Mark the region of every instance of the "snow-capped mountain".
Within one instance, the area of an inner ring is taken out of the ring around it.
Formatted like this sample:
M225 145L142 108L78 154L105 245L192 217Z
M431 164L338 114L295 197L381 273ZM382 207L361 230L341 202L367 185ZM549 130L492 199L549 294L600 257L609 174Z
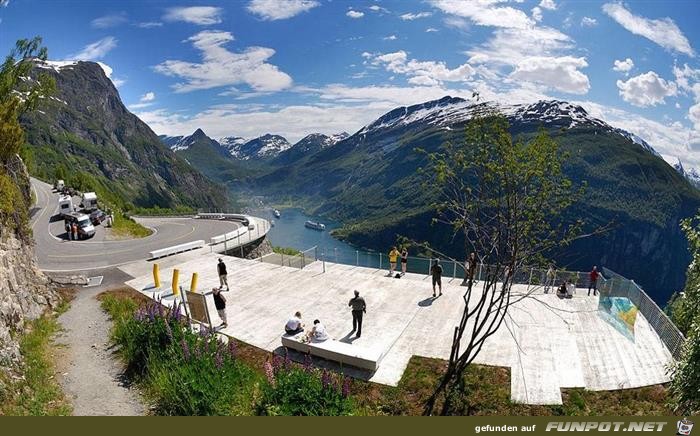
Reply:
M235 158L239 157L241 147L245 144L248 140L244 138L235 136L226 136L228 137L223 137L218 140L219 144L228 151L231 156Z
M264 135L251 140L237 147L234 157L241 160L274 158L284 151L290 148L291 144L282 136L269 134Z
M282 164L288 164L307 156L332 146L341 141L349 137L349 133L344 132L328 136L328 135L317 133L310 134L303 138L286 150L282 152L277 156L276 161Z
M648 143L636 135L619 128L612 127L606 122L592 116L582 107L568 102L556 100L544 100L529 104L519 104L509 105L493 102L476 103L461 98L446 96L441 99L427 102L422 104L394 109L359 131L358 135L371 135L375 132L384 132L388 129L401 128L410 129L414 127L422 129L426 126L438 126L450 131L453 125L465 122L477 114L489 112L499 112L507 117L511 125L531 124L544 125L551 127L569 129L577 127L591 127L608 132L614 132L619 134L657 156L660 156Z
M676 171L690 182L694 187L700 188L700 173L694 168L686 169L681 162L680 158L678 158L678 162L672 166Z

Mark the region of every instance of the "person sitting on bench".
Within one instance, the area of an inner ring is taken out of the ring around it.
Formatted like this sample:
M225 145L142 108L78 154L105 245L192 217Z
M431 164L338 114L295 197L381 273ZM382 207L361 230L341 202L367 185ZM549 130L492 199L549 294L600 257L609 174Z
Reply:
M301 312L297 311L287 322L285 326L285 332L289 335L295 335L304 331L304 326L301 320L302 316Z
M568 281L564 281L561 285L557 290L557 296L561 298L565 298L567 295L567 285Z
M331 338L327 334L325 326L317 319L313 321L314 325L312 329L307 334L307 340L310 340L312 342L323 342Z

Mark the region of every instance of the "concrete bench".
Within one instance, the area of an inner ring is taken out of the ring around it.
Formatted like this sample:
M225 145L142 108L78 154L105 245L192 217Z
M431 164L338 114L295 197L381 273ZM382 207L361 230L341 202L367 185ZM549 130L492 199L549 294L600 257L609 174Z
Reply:
M198 240L174 246L164 248L156 250L149 252L149 256L148 260L155 259L172 255L195 249L201 248L205 246L205 240Z
M384 353L378 350L370 349L330 339L322 342L316 342L304 343L299 340L304 337L304 332L296 335L290 335L286 334L282 335L281 340L284 347L289 348L329 360L338 362L360 368L376 371Z

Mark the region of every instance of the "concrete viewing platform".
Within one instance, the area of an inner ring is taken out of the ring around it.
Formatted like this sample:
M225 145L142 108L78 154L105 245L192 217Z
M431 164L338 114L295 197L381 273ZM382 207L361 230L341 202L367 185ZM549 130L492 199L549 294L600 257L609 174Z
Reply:
M219 332L271 352L281 348L280 339L285 322L298 309L308 329L316 317L323 322L332 338L359 346L383 351L384 355L376 372L364 374L364 378L379 384L397 385L412 355L448 359L454 328L459 321L463 307L461 279L451 280L443 277L443 296L433 300L429 276L410 273L400 279L386 277L387 271L325 262L325 273L319 260L302 269L225 256L231 290L226 294L229 327ZM635 325L634 340L627 338L598 315L598 297L588 297L585 290L579 289L572 299L563 299L538 291L510 307L508 316L497 333L487 340L474 363L511 368L511 397L514 402L533 404L562 404L561 388L580 387L592 390L612 390L638 387L669 382L665 367L673 361L671 355L640 312ZM179 268L182 288L189 289L189 280L193 272L199 273L198 292L206 292L219 285L216 267L217 253L193 253L175 256L160 264L162 279L170 278L173 268ZM368 303L361 338L351 337L352 319L348 302L356 288ZM121 268L135 278L126 284L141 292L152 284L151 265L144 262ZM212 324L219 324L212 297L207 296ZM513 285L513 293L526 294L527 285Z

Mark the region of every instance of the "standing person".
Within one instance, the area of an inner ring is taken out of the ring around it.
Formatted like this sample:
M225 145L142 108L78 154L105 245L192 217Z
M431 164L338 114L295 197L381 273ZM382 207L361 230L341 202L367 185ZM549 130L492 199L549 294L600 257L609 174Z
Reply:
M225 298L221 293L221 288L214 288L212 289L215 307L222 322L219 326L221 328L227 327L226 300Z
M588 296L590 296L590 292L592 288L594 292L594 296L598 295L597 294L597 281L599 274L596 266L593 266L593 267L589 274L589 279Z
M67 220L65 220L64 224L66 232L67 238L68 240L72 240L72 232L70 222Z
M554 286L555 272L554 266L551 263L546 273L544 292L548 293L550 289Z
M226 266L222 259L220 258L219 257L217 266L220 283L220 289L221 287L222 289L225 284L227 292L229 290L229 286L227 282L227 271Z
M401 255L401 263L402 275L405 275L407 267L408 252L405 246L402 250Z
M74 240L78 240L78 227L76 223L74 221L71 226L72 239Z
M396 247L394 245L388 255L389 256L390 268L389 275L392 276L396 268L397 260L400 254Z
M469 281L470 285L473 284L478 261L475 252L471 252L468 259L468 273Z
M432 282L433 296L434 298L436 295L436 283L439 288L439 295L442 295L441 279L443 270L442 266L439 263L439 259L435 259L433 264L431 267Z
M359 291L355 290L354 293L354 298L350 299L348 306L350 306L352 311L353 324L353 328L351 333L357 331L356 337L360 338L362 326L363 314L366 313L366 303L363 297L360 297Z

